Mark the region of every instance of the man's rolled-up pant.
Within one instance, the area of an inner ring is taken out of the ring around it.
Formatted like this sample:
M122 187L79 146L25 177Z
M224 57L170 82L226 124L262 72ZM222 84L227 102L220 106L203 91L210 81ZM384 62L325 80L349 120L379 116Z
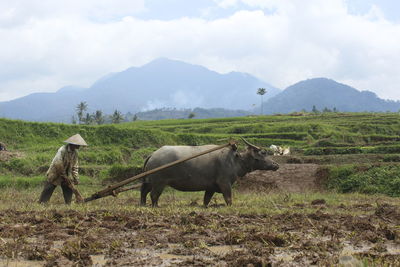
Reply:
M39 203L45 203L49 201L56 187L57 186L47 181L45 181L44 187L42 192L40 196ZM72 190L66 183L62 182L61 185L61 186L63 193L64 199L66 204L70 204L72 199L73 192Z

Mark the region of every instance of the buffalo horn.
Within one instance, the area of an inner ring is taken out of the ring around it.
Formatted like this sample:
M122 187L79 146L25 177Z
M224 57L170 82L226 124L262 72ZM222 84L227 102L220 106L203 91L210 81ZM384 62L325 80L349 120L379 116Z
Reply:
M261 148L254 145L250 143L242 137L240 137L245 143L247 145L258 150L261 150Z

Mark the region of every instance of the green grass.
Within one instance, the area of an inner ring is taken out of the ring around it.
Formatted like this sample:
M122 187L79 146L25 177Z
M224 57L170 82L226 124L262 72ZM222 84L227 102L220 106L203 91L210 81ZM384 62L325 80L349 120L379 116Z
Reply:
M148 207L143 207L139 206L140 191L134 190L122 193L116 197L111 196L96 200L83 204L63 205L64 201L60 187L57 187L48 205L41 205L36 203L42 190L41 186L32 187L17 189L10 187L4 188L0 194L0 210L9 209L15 207L22 211L51 210L57 207L57 209L74 209L80 211L85 211L110 209L114 212L125 211L141 211L147 214L173 215L183 213L187 214L194 211L205 210L202 206L203 192L182 192L170 189L164 191L159 200L160 208L155 209L150 207L150 198L148 197ZM223 214L254 214L258 215L269 214L280 214L293 212L295 206L303 203L306 207L297 212L311 213L320 207L309 205L314 199L324 199L326 202L325 212L331 214L346 214L350 211L354 216L354 209L347 211L346 209L338 210L337 207L342 204L350 206L362 203L368 203L374 205L380 202L391 203L394 205L400 205L398 198L392 198L381 195L370 196L356 193L350 194L341 194L329 192L313 193L295 193L291 194L275 193L241 193L233 191L233 205L229 207L225 205L225 203L221 194L215 194L210 203L206 211L210 213L217 212ZM98 191L101 187L86 183L79 186L80 191L84 197L88 197L93 193ZM360 210L359 214L365 214L365 211ZM192 204L197 202L197 206Z
M0 188L4 189L5 188L20 189L37 188L41 188L43 184L43 183L46 179L45 176L18 176L4 175L0 175ZM97 180L94 180L93 178L86 176L80 176L80 186L92 186L99 185Z
M99 184L105 180L113 181L122 179L140 169L146 157L162 145L185 145L222 144L231 139L239 140L243 136L250 142L263 147L268 147L272 144L290 147L294 156L305 162L309 160L319 164L350 164L359 162L373 164L381 161L395 166L399 162L400 148L400 113L328 113L327 114L299 116L282 115L211 119L191 119L148 121L139 121L114 125L93 126L50 123L39 123L14 120L0 119L0 140L8 145L9 150L18 152L19 156L7 161L0 161L0 173L4 176L26 178L26 181L20 183L36 186L35 177L43 176L56 152L66 138L79 132L90 146L80 151L81 174L92 177ZM360 173L357 177L342 176L343 184L350 184L351 190L367 193L378 192L394 195L399 193L386 191L380 186L368 190L354 182L344 182L350 179L361 179L368 173ZM390 178L380 171L379 174L385 181ZM343 187L339 186L334 189L344 192ZM8 183L0 183L0 187ZM336 178L330 177L337 183Z

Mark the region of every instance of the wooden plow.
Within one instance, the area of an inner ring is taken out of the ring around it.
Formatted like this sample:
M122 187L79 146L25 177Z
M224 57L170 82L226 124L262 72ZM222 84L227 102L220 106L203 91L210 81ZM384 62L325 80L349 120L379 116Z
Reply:
M154 173L168 168L189 160L193 159L212 152L231 146L236 146L236 141L230 141L229 143L222 145L216 147L202 152L183 159L180 159L145 172L139 174L115 184L111 185L104 189L100 191L93 194L89 197L84 199L84 202L87 202L101 198L111 195L117 197L118 193L138 188L140 185L135 184L129 187L122 188L126 185L142 178L146 176Z

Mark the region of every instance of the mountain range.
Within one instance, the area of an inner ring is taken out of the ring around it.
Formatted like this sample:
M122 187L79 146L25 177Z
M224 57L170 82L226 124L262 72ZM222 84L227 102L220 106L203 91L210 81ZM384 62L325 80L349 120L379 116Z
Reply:
M160 111L164 110L171 113L171 109L184 110L199 108L209 117L225 116L223 111L227 109L226 116L234 116L235 114L260 113L260 97L257 93L257 88L265 88L267 92L263 97L263 114L286 113L304 110L310 111L314 107L320 110L327 108L342 111L400 111L400 102L380 99L371 91L362 91L326 78L317 78L301 81L287 88L283 91L268 84L249 74L237 72L222 74L209 70L204 67L166 58L160 58L140 67L133 67L120 72L109 74L99 79L89 89L75 86L66 86L53 93L34 93L20 98L5 102L0 102L0 117L37 121L70 122L72 117L76 112L76 106L81 102L85 101L88 105L88 113L100 110L109 115L116 110L123 113L140 114L147 118L153 118L149 114L157 114L157 118L166 118ZM183 116L180 112L177 116ZM154 110L158 112L147 112Z
M88 88L81 88L72 86L64 87L54 93L36 93L6 102L0 102L0 116L10 118L39 121L47 121L70 122L78 103L84 101L88 104L89 112L100 110L109 114L116 110L125 113L129 112L133 113L160 108L175 108L179 109L200 107L205 108L220 108L234 110L249 110L261 100L256 93L258 88L265 88L268 92L266 99L280 93L280 90L246 73L232 72L225 74L220 74L204 67L164 58L160 58L140 67L133 67L121 72L109 74L101 78Z
M326 108L331 110L335 109L339 111L348 112L387 112L385 111L398 112L400 109L400 102L396 101L380 99L376 94L370 91L360 91L347 85L325 78L314 78L298 82L298 83L288 87L279 94L267 100L262 107L265 114L284 113L289 113L303 110L310 111L314 108L321 111Z

